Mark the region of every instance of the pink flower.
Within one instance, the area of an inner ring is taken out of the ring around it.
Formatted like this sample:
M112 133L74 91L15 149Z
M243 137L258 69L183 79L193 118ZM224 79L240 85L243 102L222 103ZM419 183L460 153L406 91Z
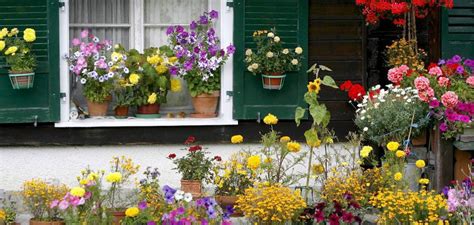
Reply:
M62 200L59 204L59 206L58 204L59 209L64 210L68 208L69 207L69 203L65 200Z
M418 93L419 98L424 102L429 102L433 99L434 95L434 90L430 87L429 87L425 90L420 90Z
M458 97L455 92L451 91L448 91L442 95L441 100L442 103L445 107L450 108L454 108L458 103Z
M59 200L53 200L50 204L50 208L54 208L58 206L59 202Z
M428 73L431 75L436 76L442 76L443 74L443 73L440 67L439 66L435 66L431 68L430 68Z
M83 30L81 33L81 37L83 38L87 38L89 33L88 30Z
M418 91L425 90L429 88L430 88L430 83L429 79L423 76L420 76L416 78L414 82L415 86Z
M388 80L397 85L403 80L403 74L399 72L398 68L397 67L390 69L388 72Z
M447 87L449 85L450 81L450 79L446 77L442 76L441 75L438 79L438 84L442 87Z
M74 38L72 41L72 45L75 46L77 46L81 44L81 42L78 38Z
M470 76L466 79L466 83L472 87L474 87L474 76Z

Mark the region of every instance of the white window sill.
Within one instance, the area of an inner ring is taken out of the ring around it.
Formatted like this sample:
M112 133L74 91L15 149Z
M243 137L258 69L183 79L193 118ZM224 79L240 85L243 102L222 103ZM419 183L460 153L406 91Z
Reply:
M238 125L238 121L221 117L211 118L164 118L148 119L131 117L124 119L117 119L113 117L99 117L95 118L89 118L82 120L77 120L63 121L55 123L55 127L60 128L81 128L104 127L150 127L183 126L211 126L234 125Z

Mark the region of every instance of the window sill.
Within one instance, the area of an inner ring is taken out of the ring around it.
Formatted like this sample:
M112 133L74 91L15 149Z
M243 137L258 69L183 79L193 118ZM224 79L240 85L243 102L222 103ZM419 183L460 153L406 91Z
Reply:
M221 117L211 118L165 118L147 119L131 117L124 119L117 119L113 117L100 117L96 118L90 118L82 120L77 120L63 121L55 123L55 127L60 128L82 128L105 127L154 127L179 126L210 126L233 125L238 125L238 121Z

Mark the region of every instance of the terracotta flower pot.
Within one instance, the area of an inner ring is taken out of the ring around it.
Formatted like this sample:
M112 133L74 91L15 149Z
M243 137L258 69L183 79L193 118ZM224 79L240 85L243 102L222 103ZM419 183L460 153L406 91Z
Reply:
M194 198L197 198L202 196L202 188L201 181L195 180L181 180L181 190L187 193L191 193Z
M129 106L117 106L115 109L115 116L119 118L124 118L128 116L129 108Z
M415 146L422 146L426 145L427 141L427 132L425 129L425 131L421 133L418 137L412 139L412 144Z
M100 103L96 102L91 102L93 101L87 100L87 101L89 116L92 117L97 117L106 116L108 109L109 104L112 98L110 95L105 101Z
M121 224L121 220L123 220L124 219L126 215L125 216L125 211L123 210L119 211L113 211L111 212L112 218L112 224L115 225L119 225Z
M202 117L204 118L215 117L217 116L216 111L220 94L220 91L215 91L211 94L202 94L192 98L192 102L194 107L195 113L192 114L192 117Z
M223 210L225 210L227 206L231 206L235 208L236 202L238 198L237 196L226 196L216 195L215 198L217 202ZM235 217L239 217L243 216L243 212L239 211L241 210L235 210L234 208L234 213L230 216Z
M267 73L262 74L262 81L263 87L264 89L275 90L281 90L284 84L284 81L286 77L286 74L280 73L271 73L267 72Z
M160 110L160 104L156 103L154 104L150 104L138 106L137 113L138 114L158 114Z
M33 220L33 219L29 221L29 224L32 225L65 225L65 222L63 221L43 221Z

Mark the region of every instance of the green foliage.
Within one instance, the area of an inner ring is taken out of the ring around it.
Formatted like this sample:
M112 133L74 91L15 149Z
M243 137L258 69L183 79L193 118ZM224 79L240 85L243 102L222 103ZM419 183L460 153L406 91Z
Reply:
M187 151L186 155L180 158L174 159L173 162L176 166L176 170L182 175L182 180L195 180L202 181L206 179L209 180L213 167L213 163L214 159L207 157L208 152L202 149L201 145L191 145L182 150Z
M90 78L92 79L87 79L87 83L84 85L83 89L83 93L86 98L87 99L92 102L101 103L110 100L111 94L110 94L113 89L113 83L111 82L101 82L95 79Z

